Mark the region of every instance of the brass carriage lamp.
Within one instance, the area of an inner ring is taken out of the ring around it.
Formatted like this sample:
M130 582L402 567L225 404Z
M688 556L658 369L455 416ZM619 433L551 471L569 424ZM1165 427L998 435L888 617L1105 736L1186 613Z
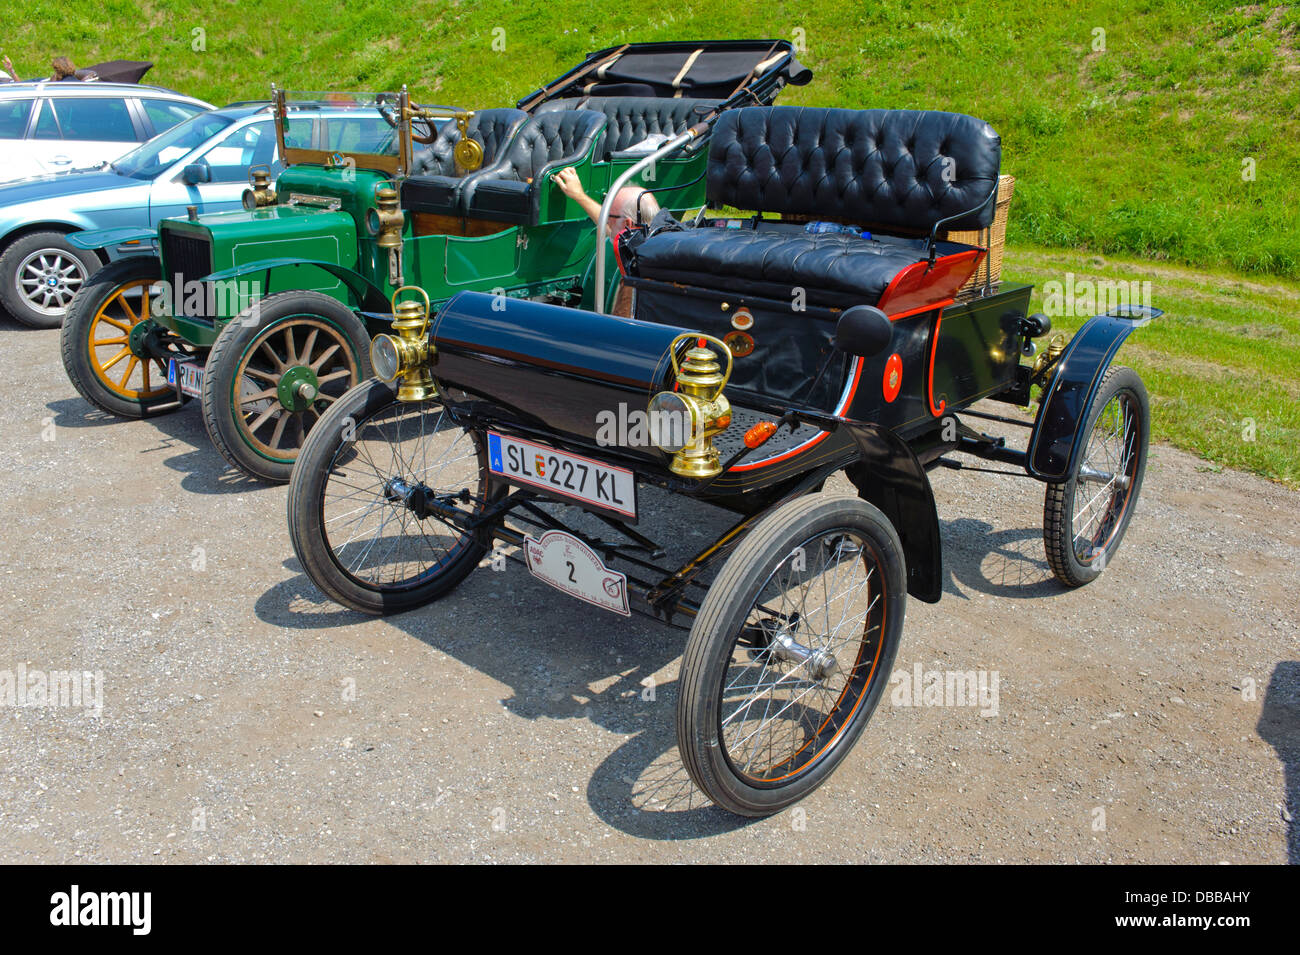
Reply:
M717 476L722 470L719 453L713 445L713 437L726 429L731 423L731 406L723 391L732 371L732 353L724 343L710 336L688 333L675 337L669 348L669 358L675 374L676 389L655 394L648 407L651 433L656 446L673 456L669 466L672 473L685 477L705 479ZM696 339L696 344L688 350L679 366L676 355L678 343L688 339ZM714 352L707 347L709 343L715 345L728 357L725 373L720 367Z
M394 318L391 325L396 335L379 334L373 338L370 351L373 370L380 379L390 383L401 379L397 394L398 400L408 402L419 402L437 396L437 390L427 364L436 353L427 336L430 306L428 295L419 286L403 286L393 293L392 301ZM397 299L405 291L419 292L423 302L411 298L398 304Z
M389 250L400 249L402 245L402 231L404 224L404 216L401 209L397 190L391 184L379 184L375 190L375 205L366 212L365 223L367 230L376 240L376 244L379 248Z
M271 172L268 166L261 165L251 168L249 175L250 188L245 190L242 196L242 205L246 210L251 211L275 204L276 196L271 183Z

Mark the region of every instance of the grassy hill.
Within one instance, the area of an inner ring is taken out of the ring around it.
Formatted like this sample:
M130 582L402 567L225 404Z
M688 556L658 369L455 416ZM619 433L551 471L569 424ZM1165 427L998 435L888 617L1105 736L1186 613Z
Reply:
M1004 169L1019 178L1012 213L1008 276L1038 282L1076 275L1149 280L1165 318L1136 335L1124 355L1143 372L1154 394L1155 434L1217 461L1300 486L1300 178L1300 7L1276 3L1241 6L1219 0L1068 0L1050 5L1031 0L807 0L747 5L708 0L654 6L596 0L468 0L397 5L377 0L269 0L258 6L226 0L20 0L4 26L5 49L25 76L43 71L53 55L68 54L79 64L120 57L154 60L152 80L216 102L264 97L272 80L293 89L392 89L404 83L422 100L474 106L507 105L576 63L588 51L625 41L743 36L794 39L817 78L807 87L786 91L781 102L808 105L933 108L971 113L989 120L1004 137Z
M264 95L271 80L297 89L392 88L406 82L421 98L470 105L505 105L572 65L588 50L628 40L739 36L800 38L817 79L809 87L789 91L782 102L818 105L940 108L975 114L990 121L1004 136L1004 168L1019 178L1011 240L1300 277L1300 8L1281 4L1236 5L1218 0L1100 0L1046 5L1033 0L877 0L813 0L751 4L703 0L654 7L603 0L489 0L392 4L375 0L270 0L257 6L225 0L20 0L5 24L5 49L26 76L45 69L51 56L66 52L79 64L118 56L156 61L151 79L218 103ZM1254 181L1242 179L1246 161L1253 160Z

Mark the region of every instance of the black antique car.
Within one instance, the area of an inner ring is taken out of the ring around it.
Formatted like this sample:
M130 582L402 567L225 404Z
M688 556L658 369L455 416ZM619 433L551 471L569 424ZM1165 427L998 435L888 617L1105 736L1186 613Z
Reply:
M398 290L393 335L376 338L371 354L378 375L341 398L310 436L292 477L288 517L295 552L312 580L337 602L374 614L411 609L445 594L502 544L537 577L595 606L621 614L641 613L690 631L681 668L677 726L680 753L695 782L715 803L742 815L772 814L819 786L850 750L882 696L901 636L906 595L935 603L942 590L940 528L927 471L959 452L1027 473L1045 484L1044 539L1052 570L1069 587L1097 578L1120 544L1142 485L1149 430L1149 402L1140 378L1110 361L1132 329L1160 313L1137 309L1092 317L1072 339L1037 349L1051 322L1028 312L1030 286L974 277L988 246L951 240L954 230L980 233L991 225L1001 162L1000 139L986 122L939 112L760 107L723 112L709 142L706 209L685 225L666 217L617 236L618 264L636 299L630 319L466 291L430 316L423 301ZM708 502L737 515L731 528L681 566L663 566L662 548L638 522L645 485ZM974 405L984 399L1038 409L1022 448L981 432L980 422L1025 423ZM613 535L581 529L548 501L576 504ZM823 485L841 471L858 493L828 493ZM713 216L717 209L754 210L742 218Z

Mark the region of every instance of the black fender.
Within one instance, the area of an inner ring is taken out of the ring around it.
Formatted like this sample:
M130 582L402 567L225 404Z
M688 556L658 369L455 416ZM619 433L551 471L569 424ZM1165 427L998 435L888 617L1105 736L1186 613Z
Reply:
M938 603L942 593L942 548L937 510L928 475L907 443L891 431L871 423L845 422L842 426L848 429L857 445L860 459L845 469L846 475L858 490L859 496L877 508L890 520L899 536L904 551L909 595L929 603Z
M1041 400L1026 456L1025 467L1030 475L1047 482L1065 482L1074 471L1086 436L1081 433L1081 425L1086 420L1101 381L1116 353L1133 329L1163 314L1162 310L1141 306L1130 306L1114 313L1095 316L1087 321L1066 346L1059 359L1051 380Z
M257 273L267 273L269 282L269 273L282 269L311 266L321 269L333 275L348 288L358 301L358 310L391 312L391 305L381 289L368 279L348 267L330 262L290 258L276 258L245 263L204 276L200 281L211 282L227 280Z

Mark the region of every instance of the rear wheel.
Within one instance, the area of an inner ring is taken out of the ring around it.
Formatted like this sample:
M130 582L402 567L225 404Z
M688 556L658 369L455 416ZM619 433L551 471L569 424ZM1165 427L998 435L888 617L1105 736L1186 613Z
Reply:
M781 505L745 538L711 585L691 633L683 659L676 732L682 759L696 785L719 806L744 816L767 816L799 800L820 785L851 750L883 694L900 640L905 606L905 568L898 536L882 512L858 498L818 494Z
M64 234L55 232L40 232L23 236L11 243L0 257L0 302L12 317L24 324L38 328L58 328L63 322L74 297L85 285L102 263L94 252L78 249L70 244Z
M177 409L180 405L175 391L168 383L168 358L163 356L192 357L194 350L148 318L154 297L161 294L161 266L154 256L134 256L113 262L99 270L73 301L60 338L61 356L69 379L80 394L99 409L121 417L139 418Z
M481 435L453 423L439 402L399 403L391 387L372 379L360 385L334 404L308 436L290 482L288 505L289 530L295 553L310 579L328 596L352 609L375 614L397 612L427 603L449 592L475 568L487 551L477 535L455 524L453 515L469 520L481 513L489 498L485 446Z
M271 295L244 310L221 330L205 365L202 389L203 418L210 438L226 460L245 473L270 482L287 482L307 435L331 404L370 374L368 332L354 312L336 300L316 292L292 291Z
M1105 374L1084 426L1088 436L1075 471L1067 481L1047 486L1044 508L1044 541L1048 562L1055 576L1066 586L1076 587L1097 579L1120 546L1138 498L1144 476L1150 429L1149 397L1139 376L1129 368L1113 367Z

